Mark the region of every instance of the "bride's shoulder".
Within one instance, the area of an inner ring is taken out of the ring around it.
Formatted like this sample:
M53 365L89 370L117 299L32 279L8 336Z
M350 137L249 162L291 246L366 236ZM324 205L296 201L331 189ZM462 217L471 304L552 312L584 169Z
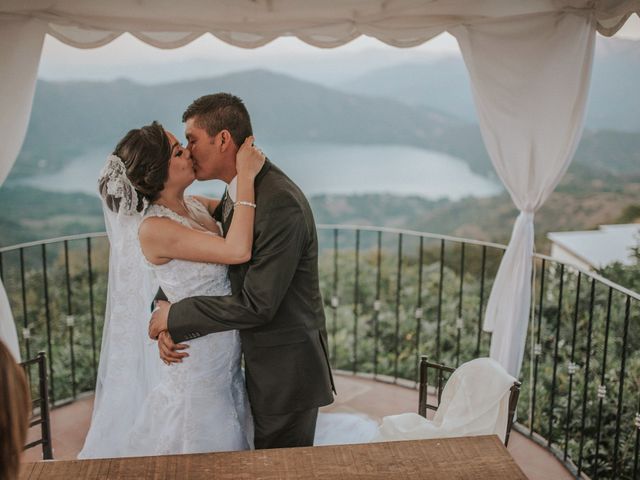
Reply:
M198 209L202 209L206 210L209 214L213 214L220 201L221 200L217 199L200 195L192 195L187 197L186 198L187 202L193 206Z
M163 229L173 226L177 224L184 226L189 226L187 220L182 217L171 210L161 205L152 204L147 207L139 228L139 237L144 231L144 234L155 234L162 233Z

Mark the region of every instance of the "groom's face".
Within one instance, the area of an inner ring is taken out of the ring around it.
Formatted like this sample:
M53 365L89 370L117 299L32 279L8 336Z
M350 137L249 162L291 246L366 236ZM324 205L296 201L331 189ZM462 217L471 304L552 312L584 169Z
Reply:
M220 143L219 134L213 137L209 136L206 130L200 127L196 123L196 118L192 117L186 121L185 128L185 135L188 142L187 148L191 153L191 157L194 162L196 177L199 180L219 179L223 173L224 166L222 153L220 147Z

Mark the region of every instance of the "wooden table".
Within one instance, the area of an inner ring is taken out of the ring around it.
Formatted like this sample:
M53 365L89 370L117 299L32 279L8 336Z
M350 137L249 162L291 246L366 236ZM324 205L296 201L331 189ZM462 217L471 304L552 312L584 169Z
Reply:
M410 479L422 478L431 480L494 479L526 479L525 475L516 464L497 436L472 437L347 445L217 453L92 460L48 461L23 464L20 480L51 479L79 480L84 479L190 479L194 480L249 479Z

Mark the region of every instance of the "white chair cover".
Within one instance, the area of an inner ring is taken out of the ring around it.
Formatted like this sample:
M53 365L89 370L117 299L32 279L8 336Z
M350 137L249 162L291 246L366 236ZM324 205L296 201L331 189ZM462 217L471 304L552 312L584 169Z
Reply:
M374 441L388 441L470 436L496 434L504 441L507 423L510 389L516 380L497 362L489 358L479 358L461 365L451 376L445 386L439 407L433 419L429 420L415 413L408 413L384 417Z

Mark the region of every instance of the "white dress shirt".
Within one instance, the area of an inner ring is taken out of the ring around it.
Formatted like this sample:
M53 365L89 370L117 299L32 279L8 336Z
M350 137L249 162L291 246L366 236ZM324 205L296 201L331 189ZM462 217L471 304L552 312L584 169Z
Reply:
M235 176L228 185L228 193L231 200L234 204L237 200L237 176Z

